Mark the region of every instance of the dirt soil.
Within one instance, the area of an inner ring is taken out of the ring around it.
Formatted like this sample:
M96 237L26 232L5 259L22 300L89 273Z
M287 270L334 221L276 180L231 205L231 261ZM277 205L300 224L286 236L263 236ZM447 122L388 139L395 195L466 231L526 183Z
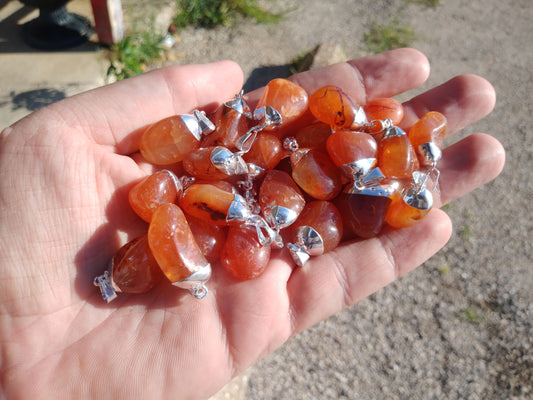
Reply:
M531 174L533 142L532 110L533 4L530 0L448 0L433 8L398 0L324 1L320 0L292 1L264 2L270 10L288 11L280 23L271 26L243 20L232 28L188 29L181 33L165 64L198 63L228 58L239 62L245 73L247 90L261 85L276 76L286 76L289 66L298 56L322 43L332 43L341 47L348 58L369 54L362 38L373 24L397 20L410 26L418 37L411 45L424 52L432 63L431 77L424 86L399 97L405 99L460 74L473 73L483 76L495 86L498 98L496 108L490 116L465 130L462 136L475 131L491 133L503 143L507 151L507 164L500 178L446 207L454 223L454 234L448 245L422 267L363 301L293 338L281 348L248 370L217 398L279 399L524 399L533 397L532 315L533 311L532 247L533 181Z

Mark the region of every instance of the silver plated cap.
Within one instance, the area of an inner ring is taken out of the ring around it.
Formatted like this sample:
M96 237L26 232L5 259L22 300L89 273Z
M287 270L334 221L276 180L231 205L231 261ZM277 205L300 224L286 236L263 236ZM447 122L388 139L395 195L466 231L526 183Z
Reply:
M302 266L308 260L310 256L316 256L324 254L324 243L320 234L313 228L309 226L301 226L296 230L295 237L295 243L289 243L287 246L294 261L298 266Z
M421 144L418 148L419 154L422 155L423 160L422 164L425 166L435 167L437 163L442 157L442 152L440 148L435 144L431 142Z
M219 170L228 175L240 175L248 173L248 168L246 163L240 155L232 153L230 150L222 146L217 146L212 150L210 159L213 165Z
M272 126L270 125L278 126L282 124L282 117L280 113L272 107L268 105L254 110L253 117L257 121L264 120L263 124L263 128L267 126Z
M354 121L352 124L351 129L356 129L360 127L368 124L368 119L363 107L356 107L355 112Z
M402 193L402 198L405 203L410 206L422 210L427 210L433 207L433 196L431 192L425 188L420 189L416 187L411 187Z
M365 158L346 164L342 165L340 168L347 178L353 181L357 181L368 175L372 169L377 163L377 158Z
M247 221L251 219L253 214L251 212L244 198L240 194L235 194L234 199L230 205L227 215L226 220L229 223L237 221L238 222L243 222Z
M211 274L211 267L210 263L200 267L198 270L188 277L182 280L173 283L174 286L187 290L195 297L199 300L207 296L208 290L205 284L210 278Z
M267 222L277 230L282 229L292 224L298 217L298 213L293 210L289 208L277 205L274 202L267 205L263 210L263 214Z
M387 128L384 135L384 138L389 138L399 136L406 135L405 131L404 131L400 128L396 126L392 125Z
M243 94L237 94L234 99L224 103L225 106L234 110L242 114L243 114L249 118L252 118L252 114L250 109L248 105L245 101L242 95Z
M215 125L208 119L204 111L195 110L192 115L180 115L181 119L191 133L197 140L201 140L202 136L211 133L215 130Z
M117 293L121 291L113 283L112 275L106 270L103 274L94 278L93 284L99 288L101 292L102 298L108 303L112 301L117 298Z

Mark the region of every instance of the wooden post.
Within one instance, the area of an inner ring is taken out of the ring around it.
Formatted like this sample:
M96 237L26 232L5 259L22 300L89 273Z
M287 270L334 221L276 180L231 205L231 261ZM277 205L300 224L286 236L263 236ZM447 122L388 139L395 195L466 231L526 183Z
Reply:
M95 22L95 30L97 34L99 42L104 44L111 45L123 39L124 35L123 16L121 0L91 0L92 9Z

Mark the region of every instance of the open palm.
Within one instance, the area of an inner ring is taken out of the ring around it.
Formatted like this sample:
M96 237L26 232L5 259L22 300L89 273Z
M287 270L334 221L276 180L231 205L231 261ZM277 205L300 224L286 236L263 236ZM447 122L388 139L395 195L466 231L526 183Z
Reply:
M136 152L139 134L145 126L165 117L200 107L209 110L241 91L242 71L230 61L208 65L170 67L63 100L35 113L4 130L0 136L0 347L2 388L7 398L207 398L233 377L298 332L365 297L422 263L445 244L452 230L448 217L436 208L420 224L408 229L386 230L376 238L341 244L337 250L309 261L304 267L295 269L284 251L275 253L265 273L257 279L239 283L215 265L207 298L199 300L165 282L145 295L124 295L107 305L91 281L102 272L120 244L146 231L146 227L127 206L127 189L151 169ZM426 57L413 50L402 49L293 76L308 92L329 83L340 86L360 103L379 97L392 96L422 84L429 72ZM503 166L504 154L499 142L487 135L478 134L469 136L446 150L439 166L441 172L439 205L456 198L497 176ZM406 103L403 127L407 128L426 112L433 109L447 115L450 134L488 114L494 105L494 89L484 80L475 76L460 76Z

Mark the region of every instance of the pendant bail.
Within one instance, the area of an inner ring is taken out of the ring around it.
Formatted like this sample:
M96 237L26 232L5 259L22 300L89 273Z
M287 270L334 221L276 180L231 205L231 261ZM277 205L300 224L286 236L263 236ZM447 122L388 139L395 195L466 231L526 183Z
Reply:
M102 297L107 303L109 303L117 298L117 292L119 292L118 288L115 288L115 285L113 285L112 277L110 273L106 270L103 275L98 276L94 278L93 284L100 289Z
M234 99L224 103L225 106L234 110L241 114L242 114L249 118L252 118L252 114L250 109L248 105L245 101L243 97L243 92L241 91L240 93L236 94Z
M192 115L180 115L181 119L193 136L199 141L203 138L202 137L211 133L215 131L215 125L207 117L205 111L194 110Z
M172 285L189 291L195 298L200 299L205 298L208 293L208 289L204 284L210 279L212 270L211 266L208 262L206 265L201 266L192 274L188 277L179 281L173 282Z
M240 175L245 174L249 171L246 163L242 157L238 154L232 152L228 149L222 146L217 146L212 150L210 158L211 162L217 169L221 171L227 175Z

